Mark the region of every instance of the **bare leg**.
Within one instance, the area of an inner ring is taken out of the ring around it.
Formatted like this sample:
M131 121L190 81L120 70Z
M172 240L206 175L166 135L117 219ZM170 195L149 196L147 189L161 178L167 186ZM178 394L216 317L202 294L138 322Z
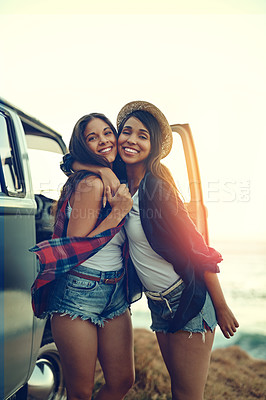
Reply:
M53 336L59 352L66 384L68 397L68 400L90 400L94 383L95 363L96 365L98 343L97 338L97 327L88 321L84 321L79 318L72 320L68 315L62 316L56 314L52 316L51 324Z
M104 328L98 328L98 339L99 343L98 350L98 357L103 370L105 380L105 384L99 392L96 398L98 400L122 400L134 382L134 369L133 346L133 336L131 318L128 309L125 313L105 323Z
M179 331L173 334L156 333L161 352L163 357L171 378L172 398L174 400L202 400L203 398L205 385L208 373L209 364L214 335L211 331L207 331L205 335L205 343L203 342L201 333L193 333L189 339L190 332Z

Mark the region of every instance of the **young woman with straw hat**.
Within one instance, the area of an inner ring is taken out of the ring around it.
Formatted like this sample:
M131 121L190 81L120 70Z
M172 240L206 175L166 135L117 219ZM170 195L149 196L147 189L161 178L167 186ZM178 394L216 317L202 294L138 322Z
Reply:
M172 144L172 132L168 122L162 112L152 104L144 101L135 101L125 105L118 114L117 122L118 130L118 151L126 166L128 186L133 199L133 206L126 219L125 228L129 243L129 253L143 287L151 313L152 321L151 329L155 331L162 355L171 378L172 398L176 400L202 400L207 376L212 345L217 321L225 337L233 336L239 324L227 305L216 275L219 270L218 264L222 259L221 255L215 250L207 246L202 237L189 217L180 198L173 179L168 169L161 164L161 159L170 152Z
M206 245L202 237L189 217L179 196L170 172L160 161L170 152L172 144L172 131L163 113L151 103L136 101L123 106L117 117L118 133L118 151L126 166L129 190L133 198L133 206L126 220L125 227L129 242L130 255L144 288L152 318L152 328L156 333L160 349L171 378L172 396L173 400L201 400L203 396L214 335L214 330L217 323L216 317L225 336L229 337L233 335L238 325L237 321L225 301L216 274L219 270L217 265L222 259L219 253Z

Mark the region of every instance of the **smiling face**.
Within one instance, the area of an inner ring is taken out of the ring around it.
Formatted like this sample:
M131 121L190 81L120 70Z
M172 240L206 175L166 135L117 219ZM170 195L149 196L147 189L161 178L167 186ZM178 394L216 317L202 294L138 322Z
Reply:
M149 132L145 126L141 121L134 117L130 117L125 123L120 135L118 139L118 150L121 157L124 162L129 165L141 164L145 165L145 161L146 161L150 153L151 147L150 136Z
M99 118L93 118L87 125L84 134L85 140L87 145L92 152L100 156L105 157L111 164L115 160L117 153L117 139L109 125L105 122Z

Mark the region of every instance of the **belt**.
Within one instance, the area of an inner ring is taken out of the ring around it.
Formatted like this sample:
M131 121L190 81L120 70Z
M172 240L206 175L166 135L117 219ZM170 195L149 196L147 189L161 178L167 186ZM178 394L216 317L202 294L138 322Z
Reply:
M144 292L147 297L154 301L165 301L166 304L172 315L173 312L168 300L165 296L170 293L175 289L180 286L183 282L182 278L181 280L180 278L179 280L168 288L163 291L159 293L158 292L146 291Z
M91 276L77 272L73 270L67 272L72 275L77 276L84 279L95 281L99 282L102 279L99 277ZM121 275L117 278L106 278L102 280L103 283L108 284L115 284L120 281L123 278L124 274L124 270Z
M183 283L183 281L184 280L180 279L179 280L168 288L163 291L159 293L158 292L146 291L144 292L146 296L152 299L153 300L162 300L167 294L171 293L171 291L175 289Z

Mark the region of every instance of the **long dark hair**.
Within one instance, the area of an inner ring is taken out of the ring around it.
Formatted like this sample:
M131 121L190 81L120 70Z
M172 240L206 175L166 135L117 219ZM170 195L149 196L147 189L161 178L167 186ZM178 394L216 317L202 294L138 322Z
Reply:
M137 110L127 115L120 125L118 131L118 136L120 135L127 120L131 117L138 119L146 128L150 134L151 148L150 154L146 160L146 165L147 171L151 171L153 175L165 181L171 185L177 191L176 185L172 176L169 170L166 166L161 163L162 153L162 135L161 130L159 124L157 120L153 115L146 111L141 110Z
M74 127L70 141L69 146L69 151L73 158L81 163L97 165L111 168L110 164L106 158L96 154L88 147L84 134L86 128L88 123L94 119L100 119L106 123L110 128L114 134L117 139L117 132L115 128L110 121L104 114L96 113L92 113L84 116L78 120Z
M117 132L115 128L111 122L104 114L98 113L92 113L84 116L79 119L75 125L72 133L69 145L69 151L73 158L81 163L85 164L89 164L102 166L111 168L111 165L107 159L94 153L88 146L85 138L84 133L88 123L94 119L100 119L106 123L110 128L114 134L116 138L118 137ZM55 207L55 222L57 218L59 210L61 209L62 205L66 198L70 196L71 193L75 191L77 185L86 175L95 175L85 170L81 170L72 174L68 179L64 185L62 189L60 197Z

